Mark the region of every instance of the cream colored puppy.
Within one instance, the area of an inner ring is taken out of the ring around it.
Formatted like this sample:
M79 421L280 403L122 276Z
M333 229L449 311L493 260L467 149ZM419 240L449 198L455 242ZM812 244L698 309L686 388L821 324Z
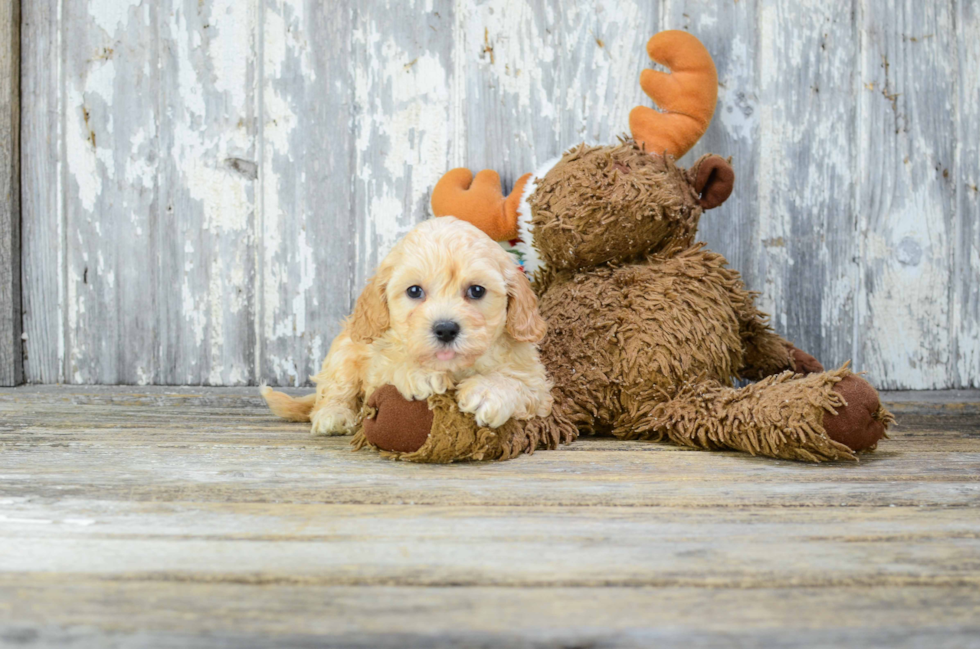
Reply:
M357 301L354 310L333 342L320 372L314 377L316 393L297 400L263 386L262 393L273 412L292 421L311 421L313 435L351 434L358 425L361 402L377 388L392 383L405 398L421 400L455 387L460 410L474 414L478 424L496 428L511 418L526 419L551 413L551 386L535 347L547 331L529 282L510 256L478 228L452 217L439 217L419 224L393 247Z

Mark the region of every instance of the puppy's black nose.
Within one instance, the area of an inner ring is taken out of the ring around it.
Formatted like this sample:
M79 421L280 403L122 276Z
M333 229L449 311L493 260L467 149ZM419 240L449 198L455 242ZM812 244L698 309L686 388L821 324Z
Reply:
M432 330L436 337L440 342L448 344L454 341L457 337L460 331L460 327L455 321L438 321L433 326Z

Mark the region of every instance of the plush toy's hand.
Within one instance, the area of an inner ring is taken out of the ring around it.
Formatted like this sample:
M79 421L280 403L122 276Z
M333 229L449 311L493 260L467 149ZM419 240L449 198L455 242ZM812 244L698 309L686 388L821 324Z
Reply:
M432 192L431 203L435 216L454 216L475 225L496 241L504 241L516 238L518 234L518 209L522 193L531 174L526 174L519 179L510 195L505 198L502 192L499 175L493 170L482 170L474 177L467 168L457 168L446 173L438 182Z
M800 374L810 374L824 371L824 367L815 357L797 348L793 347L789 350L790 354L793 371Z

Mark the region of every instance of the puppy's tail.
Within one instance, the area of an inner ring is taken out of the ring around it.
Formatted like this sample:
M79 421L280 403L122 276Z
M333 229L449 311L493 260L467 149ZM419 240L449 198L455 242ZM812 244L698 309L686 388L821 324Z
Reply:
M273 413L280 417L290 421L307 422L311 421L310 414L316 399L316 392L299 398L294 398L284 393L275 391L267 385L261 385L260 393Z

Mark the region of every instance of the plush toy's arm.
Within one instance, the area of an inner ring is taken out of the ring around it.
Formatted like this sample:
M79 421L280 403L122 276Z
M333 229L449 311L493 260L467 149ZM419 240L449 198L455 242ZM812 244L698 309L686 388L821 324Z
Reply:
M802 374L807 374L824 371L822 364L814 357L799 349L774 331L770 325L768 315L758 310L755 304L756 294L745 290L740 281L732 292L733 304L736 308L743 350L743 366L738 372L739 377L752 380L757 380L789 370Z
M738 373L740 377L753 380L757 380L789 370L802 374L807 374L824 371L822 364L811 355L797 348L791 343L773 331L766 319L765 315L753 309L751 313L743 314L740 330L741 337L743 342L744 366Z
M742 339L744 366L737 372L740 378L756 380L791 369L795 369L791 354L793 345L777 334L763 320L751 319L742 323L740 334Z
M505 198L502 192L499 175L493 170L482 170L474 178L469 169L457 168L446 173L438 182L432 192L431 205L435 216L453 216L477 226L496 241L506 241L518 237L518 208L524 188L532 174L527 174L518 179L510 195Z

